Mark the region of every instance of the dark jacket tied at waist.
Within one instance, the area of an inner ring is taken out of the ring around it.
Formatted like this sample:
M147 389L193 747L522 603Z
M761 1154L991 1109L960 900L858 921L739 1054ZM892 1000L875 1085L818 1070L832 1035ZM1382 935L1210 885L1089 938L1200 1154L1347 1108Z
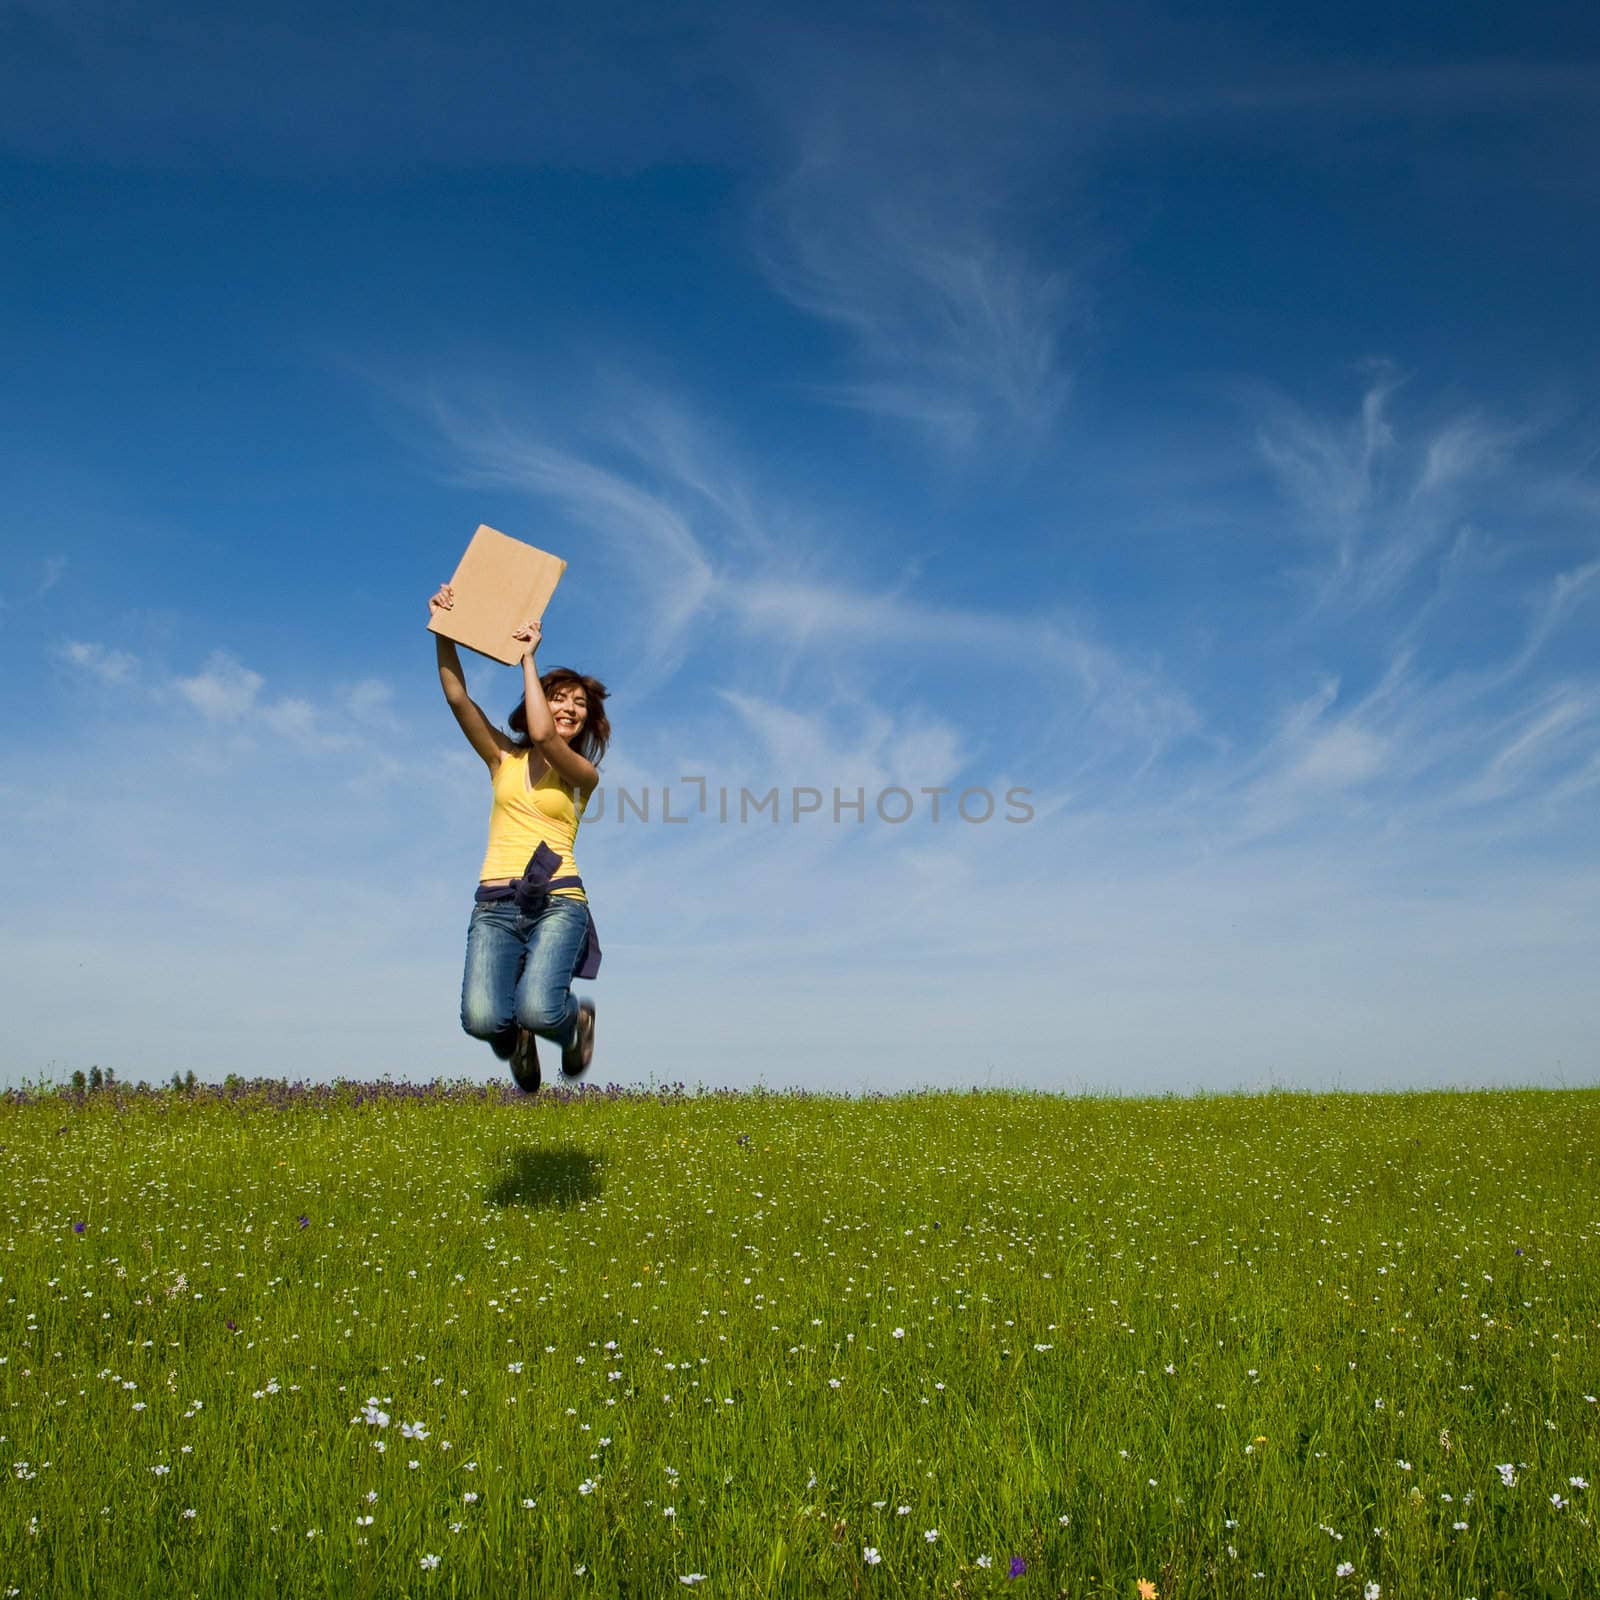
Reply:
M581 876L573 875L554 878L550 875L559 868L560 858L548 844L541 840L529 861L521 878L510 885L479 886L474 896L476 903L514 899L523 914L532 918L542 912L553 888L582 887ZM586 931L573 976L590 980L598 975L602 954L593 918L585 901Z

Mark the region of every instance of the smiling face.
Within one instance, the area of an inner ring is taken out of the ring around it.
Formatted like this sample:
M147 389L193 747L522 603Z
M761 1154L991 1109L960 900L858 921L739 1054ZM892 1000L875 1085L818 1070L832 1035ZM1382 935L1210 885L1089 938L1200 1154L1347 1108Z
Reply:
M569 743L581 732L587 718L587 695L582 685L571 682L556 685L546 697L559 735Z

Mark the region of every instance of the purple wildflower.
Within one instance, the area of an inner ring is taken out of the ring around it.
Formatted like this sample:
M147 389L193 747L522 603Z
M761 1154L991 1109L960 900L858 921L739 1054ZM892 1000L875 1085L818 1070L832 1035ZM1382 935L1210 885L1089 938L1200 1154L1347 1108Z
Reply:
M225 1320L225 1326L229 1332L237 1332L237 1325L230 1317Z
M748 1146L750 1142L750 1136L746 1133L742 1133L736 1137L736 1143L741 1146Z
M1515 1255L1521 1257L1524 1253L1521 1247L1515 1247Z
M303 1229L309 1225L309 1217L305 1214L301 1214L297 1220L299 1228Z
M78 1221L73 1224L73 1230L75 1234L83 1234L86 1230L87 1224L83 1221Z
M1008 1577L1014 1579L1023 1576L1027 1570L1027 1562L1019 1555L1013 1555L1010 1559Z

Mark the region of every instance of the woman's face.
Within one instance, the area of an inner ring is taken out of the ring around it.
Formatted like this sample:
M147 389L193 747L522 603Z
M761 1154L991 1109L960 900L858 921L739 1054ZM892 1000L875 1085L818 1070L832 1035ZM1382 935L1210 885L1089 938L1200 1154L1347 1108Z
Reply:
M581 732L587 717L587 698L585 690L579 684L568 682L557 686L547 698L558 734L569 743Z

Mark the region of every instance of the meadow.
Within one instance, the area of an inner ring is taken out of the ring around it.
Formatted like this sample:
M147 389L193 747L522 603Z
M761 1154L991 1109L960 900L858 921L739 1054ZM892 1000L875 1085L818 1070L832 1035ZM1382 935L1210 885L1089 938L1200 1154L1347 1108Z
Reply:
M183 1090L11 1091L0 1100L0 1596L602 1596L1033 1595L1144 1597L1576 1597L1600 1595L1600 1170L1600 1090L1140 1099L977 1093L858 1098L595 1089L522 1098L506 1087L233 1083Z

